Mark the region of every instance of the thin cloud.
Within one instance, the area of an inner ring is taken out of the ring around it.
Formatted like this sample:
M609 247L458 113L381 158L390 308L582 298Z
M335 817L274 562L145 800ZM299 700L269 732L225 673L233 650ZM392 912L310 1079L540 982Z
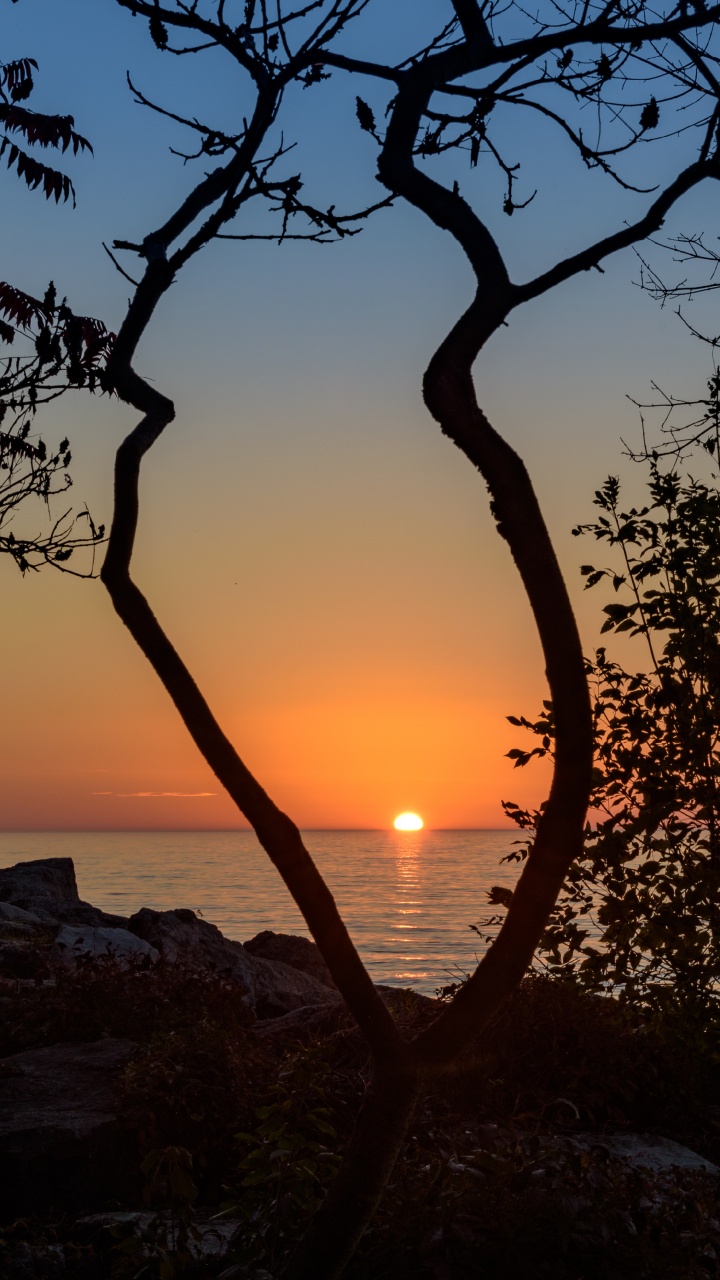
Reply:
M128 793L116 793L109 791L100 791L90 793L97 796L115 796L121 798L202 798L216 796L218 793L206 791L198 792L160 791L139 791Z

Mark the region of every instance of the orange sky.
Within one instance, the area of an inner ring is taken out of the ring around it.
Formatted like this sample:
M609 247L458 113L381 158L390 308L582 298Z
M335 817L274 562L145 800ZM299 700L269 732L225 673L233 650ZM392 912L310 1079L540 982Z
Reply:
M234 365L229 354L220 376L188 384L182 366L187 344L143 356L160 385L176 388L178 418L145 466L135 574L241 754L275 800L303 827L387 827L404 808L420 812L428 826L466 828L507 826L500 799L537 804L543 797L548 772L540 765L514 771L504 752L525 741L504 717L536 713L545 694L541 656L514 568L492 524L482 480L431 423L418 395L426 334L394 386L392 349L375 336L370 312L363 322L369 376L359 381L352 365L336 369L332 385L294 364L269 383L258 355L274 324L279 371L283 340L276 319L256 315L256 340ZM9 561L0 566L6 624L0 634L0 677L4 712L0 729L0 826L4 829L229 828L241 820L194 749L167 696L117 619L101 585L46 572L23 580ZM591 492L618 460L619 448L602 423L619 397L600 367L574 379L561 377L576 318L572 305L561 305L549 334L538 311L501 338L477 378L487 406L529 460L577 604L588 652L597 638L601 597L583 595L577 566L596 552L568 535L575 520L592 517ZM113 450L132 418L123 405L82 399L60 404L44 429L71 435L76 489L99 521L109 514ZM222 361L208 340L193 347L199 371ZM515 342L527 349L526 380L512 381ZM633 384L616 351L620 384ZM595 333L610 346L599 316ZM629 409L618 424L628 431Z
M452 542L470 538L471 505L461 514L448 493L440 503L409 502L393 541L397 510L383 514L378 502L369 548L363 535L362 511L328 514L335 535L314 548L300 533L289 549L272 530L265 547L256 546L241 589L234 555L206 576L190 535L178 550L170 528L139 561L138 574L242 755L275 799L304 827L388 826L400 810L415 809L431 827L501 826L500 797L519 798L518 778L502 755L516 740L504 717L508 712L533 709L541 665L524 622L524 604L514 585L503 586L494 560L471 554L453 566ZM4 596L14 622L1 639L5 714L0 773L0 810L4 829L226 827L240 818L195 751L165 694L113 614L101 585L42 575L22 580L2 564ZM531 789L539 795L543 776L538 770Z
M514 569L490 519L483 482L434 425L421 402L422 373L434 349L472 296L470 272L451 240L403 205L377 215L362 235L338 246L215 245L175 283L137 357L139 370L176 401L177 418L144 466L136 575L241 754L276 801L303 827L389 827L399 811L413 808L435 828L504 826L500 799L539 802L548 776L540 766L514 772L503 753L524 740L504 720L508 713L533 715L545 694L541 657ZM101 585L45 573L22 580L10 562L0 564L4 624L0 632L0 829L230 827L240 820L191 744L170 702L116 618ZM577 567L596 553L569 537L572 524L592 518L592 491L622 465L620 437L632 438L638 419L625 394L642 398L660 374L677 394L694 394L706 373L704 353L690 352L701 374L687 378L688 349L670 312L660 312L632 283L638 267L629 253L514 315L477 364L479 401L529 464L578 609L588 652L597 638L601 596L583 597ZM128 22L117 8L39 0L8 13L4 57L36 54L44 69L38 108L74 111L78 128L91 134L96 154L75 161L78 208L50 206L15 181L3 183L4 216L13 236L13 281L41 296L51 277L77 310L118 325L129 292L102 250L102 240L143 235L186 187L185 170L168 152L167 122L132 107L124 70L156 75L158 54L149 45L145 24ZM543 190L523 214L508 219L478 170L468 170L462 185L499 236L517 279L549 263L590 230L603 235L645 207L646 197L606 186L602 173L578 171L560 152L555 185L545 186L547 154L529 139L522 175ZM334 76L329 86L298 98L311 139L307 181L319 200L357 209L377 199L371 141L356 128L354 86ZM97 522L110 519L112 455L134 417L119 404L81 396L59 402L39 423L50 441L70 435L77 502L88 502ZM708 226L713 194L702 190L677 214L680 228ZM171 95L180 60L164 60Z

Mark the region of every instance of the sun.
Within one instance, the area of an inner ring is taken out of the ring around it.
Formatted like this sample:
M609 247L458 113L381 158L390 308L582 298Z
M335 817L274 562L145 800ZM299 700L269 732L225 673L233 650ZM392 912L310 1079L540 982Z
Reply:
M422 818L417 814L410 812L405 812L397 816L393 825L396 830L401 831L418 831L422 829L424 825Z

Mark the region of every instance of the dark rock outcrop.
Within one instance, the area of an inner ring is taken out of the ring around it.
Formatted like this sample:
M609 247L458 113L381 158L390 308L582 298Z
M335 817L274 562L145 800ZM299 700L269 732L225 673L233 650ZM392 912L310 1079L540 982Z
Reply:
M294 1011L306 1010L310 1012L316 1008L341 1005L340 995L308 975L282 962L266 960L259 957L252 957L255 987L255 1011L258 1019L278 1018Z
M99 1205L110 1196L132 1195L137 1177L133 1135L117 1118L116 1093L121 1072L137 1050L133 1041L106 1039L88 1044L61 1044L17 1054L0 1061L0 1184L3 1188L2 1213L8 1217L49 1208L60 1210Z
M274 932L269 930L265 930L244 943L245 948L251 955L274 962L278 961L293 968L306 973L317 981L332 989L337 990L328 968L317 945L305 937Z
M2 1254L0 1264L3 1280L59 1280L68 1276L66 1265L65 1250L60 1246L46 1243L34 1244L21 1241L9 1244Z
M125 967L130 964L154 964L159 958L159 952L145 940L126 929L63 924L58 931L54 943L55 950L64 964L71 966L87 959L109 961Z
M125 1212L111 1211L83 1216L73 1224L73 1236L82 1242L91 1241L98 1247L98 1252L102 1254L117 1244L117 1235L113 1234L119 1226L124 1233L134 1233L139 1240L150 1231L157 1236L172 1238L173 1226L169 1211L134 1210ZM238 1218L218 1218L217 1214L200 1212L195 1215L194 1229L187 1242L189 1256L196 1260L221 1258L226 1252L228 1245L238 1228L245 1224Z
M255 1034L262 1042L282 1046L292 1043L306 1044L321 1036L336 1032L346 1025L355 1025L342 1001L338 999L328 1004L296 1009L285 1014L258 1021L254 1029Z
M325 1005L339 998L322 983L286 964L253 956L241 943L226 939L217 927L198 918L194 912L188 909L160 912L144 908L129 919L129 930L156 948L166 963L187 965L194 969L216 974L236 984L242 997L259 1018L279 1017L293 1010L309 1006Z
M0 901L0 978L41 981L52 972L53 945L57 925L44 923L38 916L10 903Z
M620 1161L633 1168L662 1174L682 1170L704 1173L716 1177L720 1176L720 1167L685 1146L665 1137L649 1134L624 1133L612 1135L575 1134L572 1138L567 1140L568 1144L579 1149L604 1152L611 1160Z
M45 923L62 922L98 926L123 927L128 924L125 918L99 910L79 898L72 858L50 858L18 863L0 870L0 902L12 905L32 914Z

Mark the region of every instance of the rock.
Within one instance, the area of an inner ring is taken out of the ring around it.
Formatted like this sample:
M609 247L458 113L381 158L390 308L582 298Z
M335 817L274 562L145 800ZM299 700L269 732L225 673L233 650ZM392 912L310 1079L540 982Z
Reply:
M74 1225L73 1234L80 1240L90 1240L100 1247L100 1252L117 1244L118 1237L137 1236L147 1239L148 1235L172 1239L173 1224L169 1212L137 1211L95 1213L79 1218ZM193 1226L196 1234L191 1235L187 1243L188 1252L192 1258L200 1260L210 1258L215 1259L225 1254L228 1244L239 1228L245 1225L244 1220L235 1218L225 1218L218 1220L214 1215L200 1212L195 1215ZM146 1247L141 1252L141 1256L148 1256L149 1251Z
M10 1244L0 1257L3 1280L54 1280L67 1275L64 1250L61 1246L45 1244L33 1245L26 1242Z
M0 901L23 909L45 922L64 922L89 925L107 925L111 927L124 927L127 923L125 918L104 912L79 899L72 858L47 858L22 863L0 870Z
M252 955L271 961L279 961L307 974L333 990L337 989L326 964L317 945L306 937L276 933L266 929L243 944Z
M27 926L38 925L42 925L43 921L36 915L10 903L5 901L0 901L0 923L6 923L19 924Z
M157 911L144 907L129 919L128 930L157 950L167 964L178 964L225 978L237 984L249 1006L254 1008L255 998L254 964L242 946L225 938L217 927L201 919L190 909Z
M159 958L159 951L143 939L126 929L69 925L61 925L55 940L55 946L63 963L72 967L82 960L111 960L123 967L133 963L155 964Z
M592 1135L576 1134L569 1141L571 1145L583 1149L601 1149L606 1151L611 1158L622 1160L634 1168L645 1169L658 1173L664 1173L676 1170L688 1170L720 1176L720 1168L690 1149L670 1139L644 1134L626 1134L597 1137Z
M42 922L39 917L12 904L0 902L0 978L6 979L39 981L49 976L52 968L52 949L56 926Z
M279 961L266 960L259 957L252 957L255 982L255 1012L259 1019L278 1018L293 1011L310 1010L318 1006L333 1007L342 1007L342 1000L338 992L329 988L309 975Z
M157 949L166 963L178 963L218 975L236 984L248 1006L260 1018L278 1017L294 1009L328 1003L339 998L324 985L308 975L280 962L266 960L251 955L242 944L225 938L217 927L198 918L194 912L188 909L160 912L144 908L129 919L128 926L131 931Z
M39 947L34 940L21 940L17 941L4 939L0 943L0 978L8 980L32 980L33 984L38 981L42 981L51 973L51 959L52 951L50 946Z
M344 1006L340 1000L322 1005L300 1007L281 1016L260 1020L255 1025L253 1033L263 1041L278 1044L293 1042L307 1043L317 1036L331 1033L339 1029L345 1021L347 1014Z
M128 1040L107 1039L88 1044L61 1044L17 1054L0 1061L0 1184L4 1190L0 1204L3 1214L12 1217L48 1209L63 1210L103 1204L108 1197L120 1198L135 1190L135 1155L133 1135L118 1118L115 1097L120 1075L138 1047Z

